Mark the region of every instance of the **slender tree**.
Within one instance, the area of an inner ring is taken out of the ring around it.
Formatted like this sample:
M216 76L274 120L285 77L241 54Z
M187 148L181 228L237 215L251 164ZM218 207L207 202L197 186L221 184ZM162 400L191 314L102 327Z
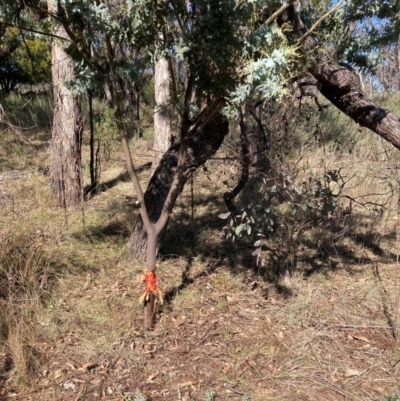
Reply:
M51 188L54 199L58 205L66 207L79 204L82 200L82 182L81 149L83 126L83 122L77 97L67 86L67 82L71 81L75 78L74 69L74 62L67 54L64 49L64 44L59 41L62 39L53 39L52 50L52 76L54 103L54 114L52 128L52 135L50 165ZM67 33L62 25L58 25L55 30L55 35L59 38L69 39ZM48 7L50 13L57 14L57 4L56 0L48 0Z
M154 71L155 110L154 111L154 157L152 165L152 172L154 172L160 161L165 153L171 145L171 114L170 110L171 106L170 83L170 78L168 61L165 57L161 57L155 62ZM162 40L162 34L159 39Z

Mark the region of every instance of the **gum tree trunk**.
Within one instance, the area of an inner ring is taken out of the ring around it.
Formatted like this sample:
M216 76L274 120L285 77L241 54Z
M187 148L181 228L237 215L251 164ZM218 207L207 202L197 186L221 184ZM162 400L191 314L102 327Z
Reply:
M50 164L51 190L56 204L66 207L78 204L82 201L82 180L81 157L81 148L83 125L78 99L64 84L67 81L73 80L74 76L73 62L66 54L58 41L54 39L52 46L52 77L54 100L54 114L52 128L52 138ZM56 12L56 6L54 0L48 0L49 12ZM67 37L67 35L62 27L58 27L55 33L61 37Z
M152 165L152 172L154 172L163 156L170 146L171 142L171 128L170 105L171 100L169 82L169 72L168 61L163 58L156 61L154 74L155 96L154 129L154 157Z
M228 132L229 124L219 113L203 128L201 133L194 138L188 141L188 149L185 169L182 182L179 191L183 190L184 185L197 169L202 165L218 150L222 143L224 138ZM176 168L180 144L178 143L170 147L161 160L151 179L144 195L146 206L151 222L156 222L161 214L164 203L172 183ZM129 245L133 258L143 261L146 259L147 236L143 224L142 220L139 216L134 230L129 241ZM157 238L157 252L161 242L165 229Z

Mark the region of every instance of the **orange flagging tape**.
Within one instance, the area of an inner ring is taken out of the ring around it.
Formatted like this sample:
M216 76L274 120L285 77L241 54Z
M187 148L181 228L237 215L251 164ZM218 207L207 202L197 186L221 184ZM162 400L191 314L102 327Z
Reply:
M155 271L151 272L146 272L144 276L145 288L145 290L141 297L139 301L142 303L144 303L149 300L150 294L153 293L158 296L159 300L162 305L163 301L163 297L162 292L158 286L158 282L157 277Z
M145 291L148 292L155 292L155 293L159 291L157 277L155 271L151 272L145 273L145 280L146 286Z

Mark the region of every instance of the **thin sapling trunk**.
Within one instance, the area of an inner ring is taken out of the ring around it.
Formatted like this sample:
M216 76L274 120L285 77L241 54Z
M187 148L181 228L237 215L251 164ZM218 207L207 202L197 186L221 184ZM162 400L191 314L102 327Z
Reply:
M185 168L187 149L187 136L190 126L188 119L183 119L181 131L181 144L179 152L177 169L172 184L165 200L161 214L158 220L154 224L150 221L144 198L143 191L136 173L125 132L120 104L117 92L117 81L115 72L114 57L114 52L110 37L106 37L107 47L110 64L111 78L111 94L114 113L117 127L128 169L140 206L139 212L142 219L147 236L146 263L146 270L145 277L146 287L145 292L141 298L144 302L144 324L145 328L149 328L153 325L155 297L160 294L155 273L156 267L156 258L157 252L156 241L157 237L165 227L171 214L182 185L183 175Z

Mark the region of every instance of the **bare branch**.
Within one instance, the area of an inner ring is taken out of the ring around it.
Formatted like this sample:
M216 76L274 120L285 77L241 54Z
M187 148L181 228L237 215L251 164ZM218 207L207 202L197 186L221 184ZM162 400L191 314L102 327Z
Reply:
M285 4L284 4L276 11L265 21L265 25L269 25L290 7L296 0L293 0L289 1Z
M312 34L315 29L327 18L332 14L338 10L340 7L341 9L341 4L343 1L344 0L340 0L336 5L335 7L334 7L318 19L307 32L303 34L301 38L298 40L298 44L301 44L308 36Z
M170 57L168 57L168 65L170 73L171 80L172 82L172 91L174 102L177 103L178 101L178 90L177 83L174 70L173 68L172 61Z
M194 127L188 132L188 137L192 137L197 135L204 127L214 116L215 114L219 112L226 102L224 98L218 98L205 107L199 114L196 118L190 121L190 125Z
M120 138L126 161L129 174L135 190L140 206L140 212L147 234L154 230L154 227L150 220L147 212L142 189L136 173L124 128L121 116L121 112L117 92L117 81L115 72L114 55L110 37L107 34L106 39L107 51L110 65L111 79L111 90L114 112Z

